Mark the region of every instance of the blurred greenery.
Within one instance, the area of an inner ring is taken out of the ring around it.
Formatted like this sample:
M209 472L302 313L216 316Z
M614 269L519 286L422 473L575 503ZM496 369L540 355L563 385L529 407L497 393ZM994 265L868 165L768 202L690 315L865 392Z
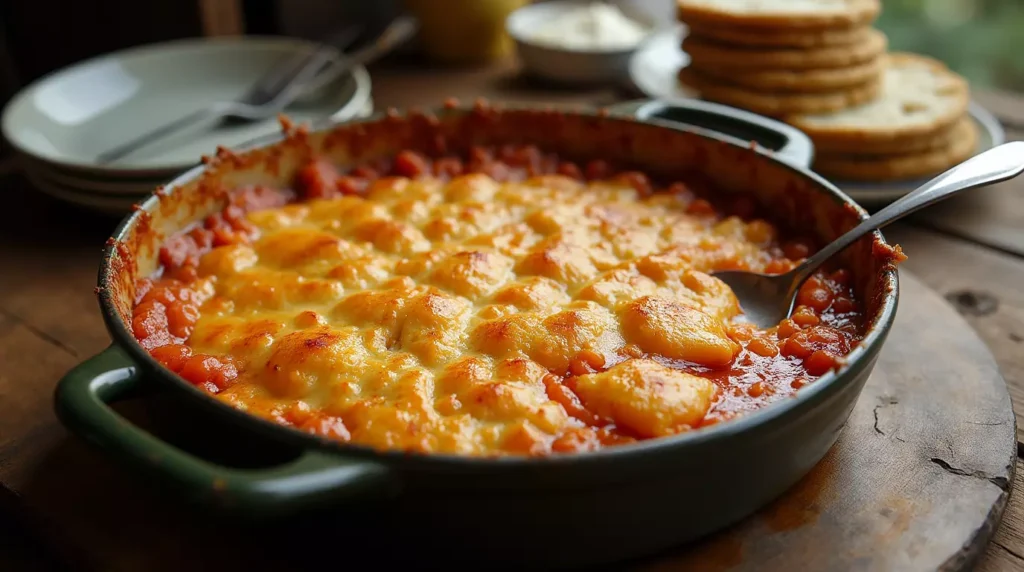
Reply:
M883 13L875 25L889 36L890 50L916 52L932 56L943 61L952 69L965 76L971 83L973 88L995 88L1020 92L1024 92L1024 0L883 0Z

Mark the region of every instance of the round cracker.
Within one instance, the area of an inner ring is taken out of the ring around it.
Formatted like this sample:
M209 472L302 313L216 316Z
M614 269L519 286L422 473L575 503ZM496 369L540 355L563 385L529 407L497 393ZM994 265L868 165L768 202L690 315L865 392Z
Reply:
M820 113L839 110L865 102L876 96L880 87L880 82L873 81L844 90L814 93L772 93L723 84L705 76L688 67L679 71L679 80L685 85L697 91L702 98L769 116L778 117L796 113L813 113L809 111L794 111L800 109L806 110L815 109L814 113Z
M845 28L872 23L882 9L879 0L677 0L678 18L685 23L716 25L733 25L753 27L793 29L819 28Z
M704 67L716 66L740 69L783 69L787 70L819 68L835 68L846 67L873 60L885 53L888 43L887 37L880 31L869 28L862 42L847 46L828 46L812 49L771 49L738 47L706 40L696 36L687 36L682 43L682 48L693 61L697 61Z
M698 59L690 63L694 70L707 77L736 86L760 90L780 92L812 92L835 91L881 80L886 60L883 56L873 60L843 68L795 70L738 70L713 66L704 66Z
M959 122L956 122L932 134L910 138L896 139L889 141L875 141L868 143L853 141L841 146L821 145L815 141L816 150L827 155L850 155L886 156L918 153L946 148L952 144Z
M748 47L767 47L808 49L829 46L846 46L866 41L870 28L866 26L841 29L815 29L803 30L746 28L737 26L696 25L690 24L688 34L708 39L716 42Z
M937 60L916 54L894 53L888 56L879 97L871 102L836 113L790 116L785 120L809 135L820 150L854 152L866 146L885 145L892 147L918 139L931 137L952 125L966 113L969 101L969 88L966 81Z
M924 177L936 175L969 158L975 153L978 139L977 127L969 117L963 117L955 126L946 147L914 153L887 156L865 155L846 155L818 154L814 163L814 170L827 177L856 181L886 181Z

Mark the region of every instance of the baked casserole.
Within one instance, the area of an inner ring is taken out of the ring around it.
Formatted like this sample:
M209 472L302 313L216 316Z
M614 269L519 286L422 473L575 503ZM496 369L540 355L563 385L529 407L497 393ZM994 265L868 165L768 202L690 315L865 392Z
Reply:
M865 311L852 293L850 271L841 267L817 274L802 286L794 315L767 331L747 324L731 289L708 273L725 268L784 273L817 248L812 237L789 232L758 216L762 209L748 196L718 195L705 180L662 181L598 160L574 162L529 145L506 145L431 156L410 150L345 171L315 156L299 172L290 189L255 185L226 190L230 205L198 224L168 238L160 249L160 271L137 283L131 330L155 359L206 392L248 413L325 437L386 450L483 456L568 454L676 434L724 421L789 396L837 366L862 337Z

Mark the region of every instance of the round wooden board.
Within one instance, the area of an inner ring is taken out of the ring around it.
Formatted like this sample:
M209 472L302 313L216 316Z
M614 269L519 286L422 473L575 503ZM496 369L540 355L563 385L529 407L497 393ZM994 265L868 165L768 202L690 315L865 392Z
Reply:
M772 505L738 525L677 554L660 556L640 566L648 570L757 571L834 570L960 570L969 568L985 548L999 522L1009 494L1017 454L1016 423L1006 385L988 348L948 303L905 270L901 274L901 297L896 321L875 368L836 446L806 478Z
M877 365L836 447L803 481L770 506L731 529L679 550L628 564L638 570L761 571L828 570L958 570L967 568L985 547L999 521L1008 496L1016 455L1015 421L1007 389L987 348L949 304L905 271L898 317ZM272 526L241 530L179 505L171 495L120 468L73 437L64 435L50 416L46 425L0 454L8 468L3 484L56 550L73 561L99 569L168 571L195 568L242 570L287 569L377 561L398 548L382 537L380 546L350 546L331 528ZM458 550L457 539L423 558L444 561L446 550ZM204 434L203 443L217 432L203 432L199 418L181 417ZM234 449L259 446L248 439L233 442ZM139 424L146 424L146 415L131 415Z

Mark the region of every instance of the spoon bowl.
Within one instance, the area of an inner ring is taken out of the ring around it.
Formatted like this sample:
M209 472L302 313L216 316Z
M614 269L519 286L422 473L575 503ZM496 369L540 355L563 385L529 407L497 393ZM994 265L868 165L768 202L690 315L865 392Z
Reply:
M745 319L761 328L767 329L776 325L789 316L795 303L796 293L802 281L793 276L792 272L776 275L772 275L734 270L713 273L713 275L729 286L740 303Z
M731 270L711 273L733 290L748 321L766 329L774 326L790 315L794 305L797 292L804 281L833 256L866 234L958 192L1004 181L1017 176L1024 170L1024 141L1016 141L997 146L950 169L870 217L811 256L787 273L776 275Z

